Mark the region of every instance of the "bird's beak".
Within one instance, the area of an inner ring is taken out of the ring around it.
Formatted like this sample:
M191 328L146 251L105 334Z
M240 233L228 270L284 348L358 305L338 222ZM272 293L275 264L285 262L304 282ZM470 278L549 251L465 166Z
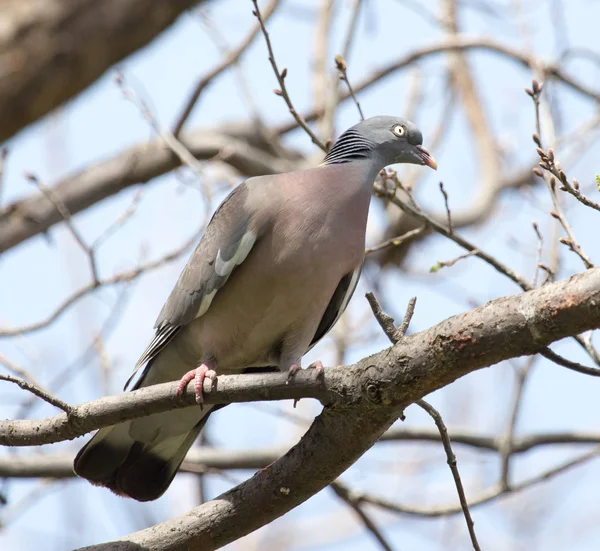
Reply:
M434 170L437 170L438 166L436 160L432 155L424 146L420 145L416 145L415 148L424 165L428 166Z

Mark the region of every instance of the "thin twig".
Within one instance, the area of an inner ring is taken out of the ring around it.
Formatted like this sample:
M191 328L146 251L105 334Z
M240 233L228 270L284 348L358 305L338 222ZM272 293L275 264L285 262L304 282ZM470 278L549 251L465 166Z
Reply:
M46 402L60 409L68 415L72 414L72 407L65 402L53 396L39 387L24 380L13 376L0 374L0 380L1 380L13 383L17 385L21 388L37 396Z
M558 179L563 182L563 188L565 180L568 182L566 175L556 166L553 149L548 149L546 152L542 147L540 105L540 99L543 89L544 83L533 79L531 89L527 88L525 90L527 94L531 97L534 104L536 127L536 134L533 135L533 139L537 146L537 151L541 160L539 166L553 175L548 178L538 169L534 169L536 174L544 179L547 185L553 204L554 209L550 214L557 219L567 234L567 238L561 238L560 242L567 246L569 249L579 256L587 269L594 266L590 259L585 253L579 244L569 223L564 213L558 196L556 192L556 180L553 172L556 172Z
M421 399L415 402L432 417L439 431L442 443L447 457L447 461L454 479L460 503L466 522L473 547L477 551L481 551L474 529L474 523L471 516L467 500L458 469L456 456L453 452L447 429L439 412L427 402Z
M537 222L533 220L532 225L537 237L537 243L535 263L535 268L534 272L532 286L537 287L538 278L540 269L542 269L542 265L541 261L543 250L543 237L539 229Z
M25 173L26 179L37 187L52 204L63 220L67 228L77 243L88 258L91 273L94 282L98 282L99 278L95 254L94 249L87 244L83 237L73 223L71 214L66 206L59 196L54 191L51 187L46 186L43 182L39 180L37 176L31 173Z
M573 361L569 360L554 352L550 348L546 347L539 351L539 354L559 365L567 368L573 371L580 373L597 377L600 377L600 369L586 366Z
M392 547L391 547L373 521L364 511L358 502L352 497L352 492L339 482L335 481L330 484L331 488L338 497L354 510L367 529L376 539L385 551L392 551Z
M0 352L0 364L4 365L7 369L19 377L30 382L39 387L42 386L39 384L31 373L5 356Z
M417 300L417 297L412 297L409 301L407 307L403 320L401 324L396 333L396 335L400 338L404 337L408 329L414 313Z
M492 52L511 60L526 68L541 68L541 72L549 78L560 82L586 98L596 102L600 101L600 92L593 90L565 73L560 67L553 63L544 63L540 59L524 54L522 49L512 47L497 41L481 36L472 37L459 35L412 51L386 65L375 69L359 82L354 85L355 92L359 93L379 83L386 78L398 71L413 67L418 61L447 52L458 51L480 50ZM277 129L277 134L285 134L299 127L297 121L281 124ZM320 112L313 108L305 114L304 120L312 121L320 117ZM345 101L351 98L349 92L341 94L340 101Z
M360 103L357 98L352 87L347 75L347 64L345 60L341 55L337 55L335 58L336 67L339 72L340 78L342 80L346 83L350 94L358 110L361 120L365 119Z
M395 194L391 195L383 190L383 195L385 195L390 202L419 220L426 224L438 233L450 239L460 246L487 263L516 283L524 290L533 290L531 284L513 270L500 262L494 257L486 253L458 234L450 232L449 228L438 222L434 219L424 213L416 204L410 205L400 200ZM394 180L393 174L392 176L388 170L387 178Z
M448 194L444 188L443 182L441 180L439 183L439 188L443 196L444 200L445 208L447 215L447 222L450 233L454 233L454 230L452 222L451 212L449 207Z
M186 122L204 89L217 77L233 65L237 63L241 56L248 48L260 30L260 25L256 24L246 37L235 50L229 52L219 64L197 82L194 89L177 119L172 130L172 134L177 138ZM268 20L279 4L279 0L272 0L266 7L264 11L264 19Z
M346 34L342 51L342 56L344 59L348 59L353 41L356 35L357 24L361 6L363 0L354 0L352 8L352 16L349 23Z
M525 291L529 291L534 288L527 280L492 256L477 248L465 238L455 233L451 233L448 228L423 212L416 204L413 199L410 205L399 199L394 192L390 193L384 189L378 188L377 183L374 192L385 197L388 201L419 220L438 233L448 238L463 248L490 265L500 273L503 274L517 284ZM560 357L557 353L552 353L553 356L561 358L566 363L560 364L582 373L595 374L595 371ZM577 341L585 350L589 352L589 346L581 335L577 335L572 338ZM590 354L595 363L600 364L600 359L595 352ZM388 171L386 177L399 182L396 177Z
M521 409L525 385L529 377L537 356L531 356L527 361L525 367L518 372L513 397L513 401L510 409L511 413L508 419L505 434L501 446L501 468L500 485L506 489L510 489L510 465L513 454L514 438L518 417Z
M425 225L420 227L409 231L401 235L387 240L371 248L367 248L365 251L365 255L390 247L394 247L399 246L413 239L422 235L426 231L427 227Z
M340 90L338 74L336 72L332 77L330 89L322 116L322 122L321 126L324 137L330 137L334 135L335 113L339 103L340 97ZM341 56L344 60L348 60L350 53L350 49L356 35L357 24L362 0L354 0L352 8L352 16L347 28L342 51Z
M313 91L313 103L322 113L326 113L327 109L328 97L331 76L328 70L328 54L331 28L334 17L334 0L320 0L319 3L318 15L316 16L315 33L312 41L313 49L313 55L310 64L312 69ZM320 122L326 125L319 125L319 133L326 138L328 137L327 127L327 123L324 119Z
M57 319L69 308L76 303L82 298L100 287L112 286L121 283L131 282L146 272L156 269L178 258L187 251L198 240L199 231L180 247L158 259L138 266L138 267L119 273L113 276L89 283L70 296L59 305L51 314L41 321L35 322L28 325L9 329L0 329L0 338L21 335L42 329Z
M128 220L135 214L143 193L144 187L139 187L136 191L129 205L92 243L91 248L95 250L125 225Z
M578 181L574 178L572 185L566 178L561 180L562 185L561 190L565 191L572 195L579 201L583 204L597 211L600 211L600 204L597 203L590 199L580 191ZM557 169L556 166L551 166L550 171L557 176L557 172L559 179L563 177L565 173Z
M589 198L580 191L579 183L575 178L571 184L560 164L555 158L554 152L550 149L546 151L542 147L541 139L539 134L534 134L533 139L537 146L537 152L541 159L539 166L557 178L561 183L561 190L566 192L572 195L583 204L597 211L600 211L600 205ZM536 107L536 118L539 117L539 97L536 104L536 98L532 96ZM543 173L536 167L533 171L539 177L544 178ZM527 93L532 92L528 88Z
M467 253L460 255L453 259L448 261L439 261L429 269L430 273L434 273L445 267L451 267L461 260L468 258L472 256L476 256L479 251L477 248Z
M196 176L201 184L204 197L205 216L209 215L212 203L212 195L210 186L206 182L204 171L201 164L184 144L171 132L167 128L162 128L146 103L135 90L126 84L124 73L118 73L115 80L125 98L136 106L141 114L147 121L158 136L171 151L180 159L181 163L189 167Z
M51 393L56 393L60 391L66 383L71 383L78 376L82 375L86 368L93 365L93 360L97 355L97 339L107 339L110 334L117 326L120 318L127 307L129 292L128 294L129 287L127 283L119 291L116 296L112 307L108 315L94 335L88 342L89 343L75 359L63 368L56 372L48 382L47 387ZM33 399L23 401L14 418L27 418L30 414L31 409L38 403Z
M327 152L327 148L310 128L300 114L296 110L293 105L289 96L285 83L285 78L287 75L287 69L284 68L282 72L279 71L274 55L269 35L259 8L257 0L252 0L254 5L253 15L257 17L267 46L269 57L268 57L281 89L276 90L276 94L281 96L288 107L290 113L296 121L297 125L301 127L307 134L311 138L312 142L325 152Z
M508 490L497 484L483 491L476 497L470 500L469 505L471 510L475 507L489 503L505 495L517 493L552 478L600 455L600 446L596 446L589 451L577 457L519 483L514 485ZM361 502L370 503L391 511L414 516L430 518L447 516L462 513L463 509L452 504L433 507L414 507L401 505L381 497L367 494L356 494L356 499Z

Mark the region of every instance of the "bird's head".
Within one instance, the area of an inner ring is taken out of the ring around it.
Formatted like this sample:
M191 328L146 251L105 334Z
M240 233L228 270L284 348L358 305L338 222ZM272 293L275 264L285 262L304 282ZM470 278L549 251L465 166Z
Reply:
M421 131L411 122L400 117L384 116L377 116L362 121L352 127L342 134L335 143L325 159L325 163L341 163L359 159L376 158L380 161L382 167L397 163L407 163L427 166L437 171L437 163L429 151L422 145L423 140Z

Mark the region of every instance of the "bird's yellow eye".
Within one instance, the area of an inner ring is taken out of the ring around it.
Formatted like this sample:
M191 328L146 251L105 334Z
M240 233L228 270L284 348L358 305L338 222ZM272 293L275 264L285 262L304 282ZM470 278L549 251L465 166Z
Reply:
M404 137L406 130L404 126L400 125L397 125L393 127L393 131L396 136L400 137Z

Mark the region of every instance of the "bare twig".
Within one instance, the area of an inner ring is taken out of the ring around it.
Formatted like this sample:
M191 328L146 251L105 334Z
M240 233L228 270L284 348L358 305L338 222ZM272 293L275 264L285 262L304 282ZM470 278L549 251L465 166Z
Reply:
M542 255L543 251L543 237L539 229L537 222L533 220L532 225L537 237L537 244L535 262L535 266L532 285L537 288L538 279L539 275L539 271L544 266L541 262Z
M368 291L365 295L376 319L382 329L391 342L394 344L398 342L402 336L399 333L395 325L394 318L385 313L374 294Z
M567 181L567 177L563 171L556 167L553 150L544 151L542 147L540 112L540 99L543 89L544 83L533 79L531 89L527 88L525 90L527 94L531 97L534 104L536 125L536 134L533 135L533 139L537 146L537 151L541 160L539 164L542 168L553 174L556 170L560 181ZM556 191L556 180L554 176L550 176L547 180L541 171L537 170L536 175L542 177L546 183L553 202L554 209L550 214L557 219L567 234L567 238L561 238L560 242L564 244L572 251L577 254L588 269L593 267L593 263L585 253L579 244L569 223L565 215Z
M197 177L202 186L203 192L206 200L204 201L205 209L205 216L211 208L211 193L210 186L206 184L205 180L203 167L190 151L173 133L166 129L161 127L144 100L136 93L134 89L126 85L125 78L123 73L118 73L115 80L125 98L135 105L156 133L162 140L180 160L183 164L189 167Z
M486 253L456 233L450 232L449 228L427 215L412 200L412 205L407 204L394 195L391 195L385 191L379 190L390 202L419 220L426 224L438 233L450 239L460 246L486 262L520 286L524 290L530 290L533 288L530 283L507 266L498 261L496 258ZM398 178L388 171L386 176L393 181Z
M340 75L340 79L346 83L349 92L358 110L361 120L365 119L360 103L357 98L354 92L351 84L348 78L347 73L347 64L345 60L341 55L337 55L335 58L336 67Z
M564 172L558 169L554 162L549 169L553 174L561 179L562 185L560 189L567 192L572 195L583 204L597 211L600 211L600 205L592 200L581 192L579 188L579 182L575 179L573 179L573 183L569 182Z
M597 457L600 455L600 446L596 446L591 450L573 459L560 464L520 483L512 485L510 489L504 489L499 483L483 491L473 499L469 500L469 508L472 509L478 506L489 503L505 495L520 492L556 476ZM413 516L432 518L458 514L464 511L461 506L446 505L431 507L420 507L404 506L383 498L365 494L356 494L356 498L360 501L376 505L388 510Z
M15 328L5 329L0 329L0 338L26 334L46 327L57 319L69 308L76 303L82 298L100 287L105 287L132 281L147 272L158 268L178 258L187 251L197 241L199 234L197 233L177 249L156 260L140 265L137 267L117 274L110 277L101 279L84 286L67 298L46 318L28 325Z
M39 387L42 387L36 380L31 373L2 354L0 352L0 364L4 365L7 369L19 377L30 382Z
M600 377L600 369L591 367L588 367L573 361L567 359L554 352L549 348L547 347L540 350L539 354L550 360L558 365L565 367L576 372L597 377Z
M254 8L253 14L257 17L264 37L268 51L269 60L281 89L276 90L276 94L281 96L288 107L290 113L296 121L297 125L301 127L307 134L311 138L312 142L325 152L327 152L327 148L310 128L300 114L296 110L293 105L289 96L285 83L285 78L287 75L287 68L280 72L275 59L269 35L259 8L257 0L253 0Z
M430 273L434 273L445 267L451 267L461 260L468 258L472 256L477 256L479 249L475 249L465 254L460 255L451 260L447 261L439 261L429 269Z
M403 320L401 324L396 333L397 337L401 338L405 336L408 330L411 321L414 314L417 298L413 296L409 301L407 307Z
M402 201L394 194L390 195L386 190L378 189L376 186L375 192L386 197L388 201L422 222L438 233L450 239L460 246L487 263L521 287L524 291L528 291L534 288L531 284L520 275L494 257L477 248L467 240L455 232L451 234L448 228L426 214L412 201L412 206ZM564 363L560 364L582 373L593 374L599 370L592 370L563 358L551 351L551 355L561 358ZM573 337L585 350L589 352L594 362L600 364L598 356L595 352L590 352L590 346L585 341L582 336L578 335ZM548 350L544 349L539 353L548 353ZM394 178L388 173L387 177L391 179Z
M95 252L93 248L87 245L83 237L75 226L72 221L71 214L60 198L55 194L53 189L47 186L42 182L33 173L26 173L25 177L41 191L52 204L63 220L69 231L79 246L88 258L93 281L98 282L99 278L96 261Z
M443 182L440 181L439 188L443 196L444 200L445 208L447 216L447 222L450 233L453 233L454 231L452 223L451 211L450 211L448 199L448 195L444 187Z
M73 410L72 406L53 396L44 390L37 386L22 379L8 375L4 375L0 374L0 380L1 380L13 383L17 385L21 388L37 396L46 402L60 409L69 416L72 414Z
M513 400L510 411L510 414L501 447L501 468L500 485L509 491L510 487L510 464L513 453L514 437L519 413L520 413L525 385L529 377L537 356L531 356L527 361L525 367L518 372L513 396Z
M583 204L597 211L600 211L600 205L585 195L580 190L579 182L574 178L571 184L566 174L562 169L559 162L555 159L554 152L550 149L546 151L541 148L541 140L538 135L534 135L533 138L538 147L537 151L541 159L540 166L545 170L557 178L561 183L560 189L570 194ZM543 175L539 169L535 167L534 173L543 178ZM536 114L536 119L539 117ZM536 110L538 110L537 103Z
M143 188L139 187L136 191L128 207L119 215L117 219L104 230L92 243L91 247L94 251L126 224L126 223L135 213L142 197Z
M453 475L459 498L473 546L476 551L481 551L474 531L473 521L470 514L467 501L457 467L457 461L452 449L447 430L439 412L423 399L421 399L415 402L430 415L434 420L439 431L442 443L447 456L448 464ZM394 319L383 311L375 296L371 293L367 293L367 298L376 319L392 343L395 344L405 335L413 315L417 299L414 297L410 300L400 329L396 329L394 325Z
M181 131L204 89L220 75L237 62L248 48L260 30L260 25L256 24L249 33L236 49L228 53L220 63L198 81L194 89L177 119L172 130L173 137L178 137ZM264 21L268 20L275 11L279 4L279 0L271 0L264 10Z
M387 240L371 248L367 248L365 251L365 254L370 254L377 251L390 247L394 247L399 246L413 239L422 235L426 231L427 227L425 225L420 227L409 231L401 235Z
M313 47L313 55L311 64L313 73L312 77L313 85L313 103L321 112L326 113L327 109L327 100L330 82L330 75L328 69L328 60L329 42L332 22L333 18L334 4L333 0L320 0L316 21L315 35L312 41ZM321 135L327 138L327 127L320 129Z
M373 535L380 545L385 551L392 551L392 548L386 540L381 532L370 517L365 512L358 502L354 499L351 491L339 482L335 481L330 484L330 486L336 495L350 507L352 508L363 523L369 532Z
M322 116L322 120L323 136L328 137L334 136L335 114L340 98L339 76L335 73L332 77L332 81L329 87L330 88L324 108ZM341 57L345 60L349 58L351 46L356 36L357 24L361 6L363 0L354 0L352 8L352 15L346 31Z
M473 37L460 35L415 50L383 67L378 68L354 86L355 93L359 93L369 88L398 71L414 66L414 63L426 58L444 53L454 51L481 50L495 53L515 62L528 69L539 68L546 77L559 81L586 98L596 102L600 101L600 92L589 88L584 84L568 75L557 65L553 63L545 63L539 59L525 54L519 48L515 48L486 37ZM290 132L300 125L296 122L281 125L278 129L279 134ZM314 109L305 114L304 120L309 122L318 118L321 114ZM340 100L344 101L352 98L348 92L340 95Z
M448 463L454 479L460 503L466 522L473 547L476 551L480 551L480 549L474 529L474 524L469 510L469 506L467 500L458 470L456 457L452 449L450 440L447 429L439 412L427 402L421 399L416 403L432 417L439 431L444 449L446 453Z

